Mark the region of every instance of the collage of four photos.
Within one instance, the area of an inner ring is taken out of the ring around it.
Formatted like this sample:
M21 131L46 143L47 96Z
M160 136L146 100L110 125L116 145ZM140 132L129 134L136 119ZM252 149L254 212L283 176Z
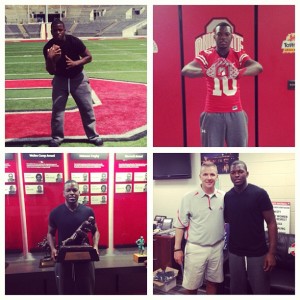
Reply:
M295 2L258 4L206 3L158 3L154 0L134 4L102 4L97 2L66 4L12 3L3 3L1 9L5 16L4 71L4 172L2 176L5 200L4 234L5 256L5 272L4 295L95 295L151 297L173 295L296 295L295 252L295 220L297 133L295 81L296 73L295 39L297 6Z

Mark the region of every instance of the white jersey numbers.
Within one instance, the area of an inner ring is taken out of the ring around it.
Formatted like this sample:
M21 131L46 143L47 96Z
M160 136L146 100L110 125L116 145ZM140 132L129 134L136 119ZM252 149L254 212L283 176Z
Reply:
M227 96L233 96L236 94L237 90L237 80L235 79L229 79L226 77L223 77L219 78L214 78L214 84L213 95L216 96L222 96L222 94L225 94ZM229 80L232 84L231 85L231 90L229 87Z

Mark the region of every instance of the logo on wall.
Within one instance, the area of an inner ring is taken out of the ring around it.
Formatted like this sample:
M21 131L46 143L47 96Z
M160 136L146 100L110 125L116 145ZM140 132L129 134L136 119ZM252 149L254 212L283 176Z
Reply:
M233 32L233 38L231 44L231 49L232 47L235 51L239 51L243 49L243 45L244 37L240 35L237 32L236 34L234 29L235 27L229 20L224 18L219 18L221 19L212 19L205 27L205 31L207 32L197 37L195 41L195 55L196 55L201 51L206 50L212 47L216 46L216 44L214 38L214 29L217 25L218 23L225 22L232 26Z
M289 33L286 38L282 43L281 49L283 49L283 53L295 53L295 33Z

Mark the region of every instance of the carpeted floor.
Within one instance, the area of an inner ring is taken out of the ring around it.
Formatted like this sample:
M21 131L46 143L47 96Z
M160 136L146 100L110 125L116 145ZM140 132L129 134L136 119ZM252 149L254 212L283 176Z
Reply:
M165 292L154 287L153 292L154 295L186 295L186 291L185 290L182 286L182 277L180 273L177 277L177 279L176 286L167 292ZM205 295L206 293L205 291L202 287L198 289L198 295Z

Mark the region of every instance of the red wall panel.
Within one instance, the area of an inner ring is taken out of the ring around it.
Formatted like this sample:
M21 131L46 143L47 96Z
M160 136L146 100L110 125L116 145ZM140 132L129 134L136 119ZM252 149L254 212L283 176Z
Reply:
M109 165L108 154L86 154L82 153L78 154L69 154L68 165L69 163L69 178L74 180L80 175L86 173L88 176L86 181L75 180L79 183L80 190L82 185L86 184L89 188L87 193L81 193L81 197L82 196L86 195L90 201L86 205L91 207L94 210L96 222L100 233L100 239L99 243L100 247L104 248L108 247L108 204L110 200L108 196L109 194L109 181L102 182L107 185L107 190L103 193L97 193L93 192L92 185L97 185L101 186L103 184L100 182L95 182L93 178L92 173L105 173L108 175L106 177L108 181L109 175ZM93 203L92 197L95 196L100 198L102 195L106 196L106 203L96 204Z
M259 20L258 40L259 50L259 61L263 64L264 70L259 82L259 146L287 146L291 147L295 146L295 90L287 90L287 80L295 80L295 53L283 53L282 44L288 34L295 33L295 6L269 5L267 6L259 6L258 14Z
M22 171L24 190L27 230L29 252L30 250L38 248L37 244L43 240L46 236L48 231L48 217L51 210L58 205L64 202L63 193L63 182L45 182L45 173L63 173L63 154L49 154L50 156L55 155L55 158L47 158L48 153L34 153L35 157L29 157L33 154L29 153L27 154L21 154ZM25 176L25 173L30 174L41 173L44 181L39 184L43 186L43 193L39 194L31 194L25 193L29 186L35 188L38 183L34 182L29 182L29 176Z
M6 154L5 167L5 189L8 193L10 184L16 186L16 194L5 194L5 250L12 250L23 251L22 239L21 226L21 221L19 199L19 194L18 196L19 188L19 184L17 167L16 154ZM8 180L8 174L13 174L14 181Z
M183 129L182 110L181 81L180 72L181 68L180 61L179 23L178 16L178 6L154 6L153 31L154 40L158 48L158 52L154 53L153 62L153 109L154 113L153 120L153 146L183 146Z
M137 239L141 236L143 236L146 242L147 236L147 193L136 189L133 187L143 185L147 182L147 178L141 178L139 175L147 172L147 167L146 154L140 154L144 157L132 159L129 157L136 154L128 154L128 158L126 158L127 154L116 154L115 165L115 181L114 204L114 247L134 245ZM124 187L128 184L132 186L131 192L125 192ZM125 176L128 173L132 173L131 178L127 180Z
M158 53L154 55L154 146L178 146L183 145L183 129L186 125L187 135L187 146L201 146L200 137L199 115L203 111L206 92L204 80L185 78L185 93L187 122L183 125L181 95L182 91L180 69L181 69L180 60L182 50L184 55L184 65L193 59L195 54L194 45L195 38L205 32L205 26L213 18L225 18L234 24L236 32L244 37L243 45L246 52L254 59L255 48L257 49L258 61L263 65L264 71L257 77L258 85L257 94L258 106L256 107L258 115L258 128L255 128L255 79L251 77L241 79L241 94L243 106L248 115L249 121L249 146L256 146L256 132L258 139L258 146L295 146L295 90L287 90L287 80L295 80L295 54L282 54L281 46L287 35L295 32L295 10L294 6L259 5L255 6L220 5L216 6L199 5L195 6L182 5L182 36L180 36L178 6L154 6L154 39L158 44ZM183 49L179 47L179 38L182 38ZM258 31L257 36L255 30L258 25Z
M87 195L89 202L85 204L93 208L101 236L99 245L104 248L108 247L108 235L109 231L108 216L109 189L114 188L114 221L113 225L114 239L114 246L119 247L133 245L141 235L147 240L147 154L116 154L115 167L115 183L113 187L109 182L109 158L108 154L73 153L68 155L65 163L63 154L43 153L27 153L21 155L21 174L18 174L17 157L6 155L5 174L5 205L6 213L5 224L6 232L5 236L6 250L22 250L21 219L18 193L9 195L9 187L14 184L19 192L19 180L23 178L23 183L27 231L28 247L30 252L38 249L38 244L47 235L49 213L55 207L64 203L63 190L64 182L69 179L75 180L79 183L80 191L86 184L89 188L87 192L81 191L80 201ZM63 179L58 182L55 178L59 172ZM43 177L39 183L35 177L39 173ZM37 185L43 186L42 193L37 192ZM127 193L125 189L126 185L131 185L131 190ZM13 173L14 180L9 180L9 173ZM108 188L104 191L100 188L104 185ZM69 175L64 179L65 169ZM130 173L130 179L125 176ZM106 201L102 202L104 194ZM87 173L87 178L83 175Z

